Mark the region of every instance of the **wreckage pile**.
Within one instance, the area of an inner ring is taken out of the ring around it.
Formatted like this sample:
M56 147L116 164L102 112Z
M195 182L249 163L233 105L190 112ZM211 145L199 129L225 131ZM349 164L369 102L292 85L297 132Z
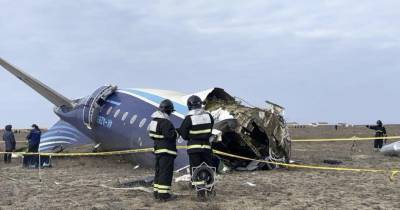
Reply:
M213 143L213 148L227 153L234 154L260 160L271 160L281 162L287 162L290 160L291 142L288 128L282 115L275 107L268 109L264 109L253 107L243 105L241 101L235 99L221 89L217 89L209 95L205 101L206 105L205 109L212 114L215 120L214 129L218 131L218 141ZM256 162L239 160L234 158L220 157L228 166L238 169L238 168L245 167L250 170L258 169L262 169L266 167L271 167L265 164Z

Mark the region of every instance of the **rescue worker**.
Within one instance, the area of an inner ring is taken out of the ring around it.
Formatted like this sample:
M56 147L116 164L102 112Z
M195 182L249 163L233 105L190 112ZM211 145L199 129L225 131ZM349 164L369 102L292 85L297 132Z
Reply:
M205 111L202 107L203 101L197 96L194 95L188 98L187 104L189 111L188 115L185 118L179 130L179 132L182 138L188 141L187 146L188 147L187 152L189 157L190 167L190 173L194 172L193 171L193 167L200 166L203 162L212 167L212 150L210 142L210 138L212 134L212 129L214 124L214 120L211 114ZM198 192L198 196L201 198L205 198L205 191L203 190ZM192 176L192 186L200 185L205 183L200 183L194 182Z
M149 125L148 129L149 135L154 141L155 166L154 189L154 198L163 201L168 201L176 199L178 196L171 194L171 185L173 176L174 162L177 155L176 141L178 137L178 135L174 126L171 122L169 117L175 110L172 102L168 99L161 102L157 111L152 114L153 119Z
M8 152L4 154L4 162L7 163L11 163L11 156L12 156L11 152L14 152L16 148L16 143L14 135L12 131L12 127L11 125L7 125L6 127L5 125L5 130L3 134L3 139L5 142L5 152Z
M375 133L375 137L385 137L386 135L386 130L381 120L378 120L377 123L377 125L367 125L366 127L370 129L375 130L376 134ZM383 139L381 138L376 138L374 142L374 149L377 151L383 147Z
M33 123L32 128L32 129L26 138L27 138L28 142L28 152L32 153L36 153L38 152L41 136L41 131L37 125ZM37 155L29 155L25 158L24 159L24 165L30 167L32 166L37 167L39 166L38 159Z

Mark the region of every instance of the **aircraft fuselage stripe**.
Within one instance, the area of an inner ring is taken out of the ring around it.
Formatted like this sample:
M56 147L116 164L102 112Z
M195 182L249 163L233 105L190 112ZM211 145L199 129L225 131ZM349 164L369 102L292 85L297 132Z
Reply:
M71 142L65 141L56 141L52 142L47 142L42 144L41 143L39 147L42 147L54 144L73 144Z
M117 92L126 94L134 97L139 99L152 105L156 107L160 106L159 105L158 103L151 100L143 96L141 96L131 92L123 90L118 90ZM184 118L184 115L178 112L175 112L172 114L182 119ZM176 104L176 103L177 102L173 103Z

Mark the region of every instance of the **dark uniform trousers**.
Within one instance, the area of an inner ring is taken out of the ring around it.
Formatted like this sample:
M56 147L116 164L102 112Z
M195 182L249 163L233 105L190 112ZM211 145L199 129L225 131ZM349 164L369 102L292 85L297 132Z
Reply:
M383 139L375 139L374 144L374 148L381 149L383 146ZM378 136L376 137L380 137L382 136Z
M12 154L10 153L5 153L4 156L4 162L7 163L11 163ZM4 152L13 152L11 150L7 150Z
M374 148L381 149L383 146L383 139L375 139L374 144Z
M174 155L166 154L156 154L155 163L155 169L154 188L154 192L157 193L160 198L167 198L167 196L169 196L171 188L172 179L173 177L174 161L176 157Z
M23 164L25 167L29 167L34 165L36 167L40 166L39 165L39 159L38 155L35 155L25 154L23 160ZM29 143L28 148L28 153L38 153L39 145L40 144L35 144Z
M190 152L190 150L188 151L190 166L190 172L192 175L193 169L193 167L196 167L202 164L203 162L210 166L212 165L212 150L210 149L201 149L203 150L198 150L195 152Z

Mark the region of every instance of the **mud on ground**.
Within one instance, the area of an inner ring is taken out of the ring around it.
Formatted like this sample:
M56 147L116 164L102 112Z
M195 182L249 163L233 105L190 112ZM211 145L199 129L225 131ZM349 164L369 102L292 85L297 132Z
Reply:
M195 200L195 196L185 183L174 183L173 191L182 195L178 200L166 203L155 202L152 198L152 194L140 191L115 190L102 187L102 185L113 186L119 180L139 179L153 174L152 170L137 168L118 157L107 158L61 158L53 160L54 168L41 170L41 183L39 179L38 170L23 169L18 159L14 159L11 165L0 164L0 209L242 209L392 209L400 209L400 174L391 182L388 178L390 174L386 173L367 173L326 171L303 169L281 169L272 171L236 172L220 175L217 187L217 197L211 202L199 202ZM387 157L372 151L372 142L359 142L352 148L353 142L333 142L329 143L293 143L293 159L308 164L330 166L322 162L327 159L343 161L341 167L374 168L388 169L393 168L400 168L400 157ZM303 130L300 136L315 135L312 130L307 132ZM245 183L249 182L256 185L252 186ZM297 131L293 131L295 138Z

